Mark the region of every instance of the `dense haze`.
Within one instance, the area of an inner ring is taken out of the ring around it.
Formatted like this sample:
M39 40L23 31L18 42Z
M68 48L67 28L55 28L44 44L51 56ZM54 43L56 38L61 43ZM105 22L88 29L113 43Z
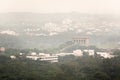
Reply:
M1 36L0 40L1 46L17 48L41 48L56 47L68 41L72 41L72 38L76 36L88 36L90 39L90 45L94 45L103 47L104 48L108 47L110 49L112 45L112 48L118 47L120 43L119 33L120 29L119 27L120 25L119 20L120 22L120 16L114 15L101 15L95 14L97 15L90 14L72 13L50 13L46 14L34 13L3 13L5 14L0 14L0 36Z
M0 0L0 80L120 80L120 0Z
M32 12L47 13L51 13L66 12L73 12L71 11L83 13L104 14L119 14L120 12L120 7L119 9L120 5L119 6L120 2L119 0L0 0L0 12L4 13L5 12Z
M119 40L120 22L119 24L120 18L120 14L119 16L120 11L119 6L120 8L120 1L118 0L67 0L0 0L0 42L1 46L2 46L10 48L40 48L57 47L62 44L63 44L68 41L71 41L72 38L76 36L88 36L90 39L90 45L95 45L98 47L109 48L113 48L118 47L120 43Z

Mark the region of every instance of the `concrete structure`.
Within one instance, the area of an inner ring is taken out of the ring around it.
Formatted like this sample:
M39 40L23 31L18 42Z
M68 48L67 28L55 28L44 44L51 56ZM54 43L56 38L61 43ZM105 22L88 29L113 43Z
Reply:
M25 57L33 60L38 60L40 58L37 56L27 56Z
M51 63L58 62L58 56L51 56L47 57L44 57L40 58L39 57L40 61L44 61L51 62Z
M73 53L60 53L56 54L56 56L64 56L73 55Z
M32 53L31 55L28 55L25 57L33 60L37 60L49 62L54 63L54 62L58 62L58 56L47 54L43 53L39 53L39 54Z
M24 55L24 53L19 53L20 56Z
M116 56L114 55L109 54L111 53L104 52L97 52L97 54L104 58L112 58Z
M73 53L74 56L83 56L83 52L80 50L74 50Z
M83 50L83 51L79 49L75 50L74 49L73 53L59 53L55 55L58 56L66 56L70 55L79 56L83 56L84 55L83 52L87 52L89 56L94 56L95 53L94 50Z
M12 55L9 57L12 59L16 59L16 56Z
M87 37L74 37L73 40L74 43L77 44L81 45L82 46L89 46L89 38Z
M90 56L94 56L95 55L95 51L93 50L89 50L89 54Z
M39 53L39 59L40 61L44 61L51 62L51 63L58 62L58 56L47 54L43 53Z
M34 56L38 54L36 52L32 52L31 55Z
M95 55L95 51L93 50L83 50L83 52L87 52L89 56L94 56Z

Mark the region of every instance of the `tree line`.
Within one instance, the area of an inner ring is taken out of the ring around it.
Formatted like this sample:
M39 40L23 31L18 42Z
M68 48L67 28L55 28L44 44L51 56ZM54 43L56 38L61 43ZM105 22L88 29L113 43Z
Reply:
M110 59L104 59L97 55L93 57L91 56L86 55L82 57L78 57L70 56L60 57L58 63L52 63L37 61L30 60L25 58L18 57L17 59L11 59L6 55L0 55L0 80L120 80L120 55L119 57L120 51L115 51L114 55L115 53L118 56Z

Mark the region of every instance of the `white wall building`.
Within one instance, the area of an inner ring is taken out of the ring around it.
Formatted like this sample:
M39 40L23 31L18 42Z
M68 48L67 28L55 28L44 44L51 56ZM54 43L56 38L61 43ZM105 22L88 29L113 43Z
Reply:
M58 62L58 56L50 56L48 57L43 57L39 59L42 61L47 61L53 63L54 62Z
M34 56L38 54L36 52L32 52L31 55Z
M16 59L16 56L12 55L9 57L12 59Z
M58 56L54 56L49 54L41 53L38 54L38 55L35 53L32 53L32 54L25 57L33 60L38 60L43 61L52 62L50 63L58 62Z
M116 56L109 54L111 53L103 52L97 52L97 54L105 58L112 58Z
M83 52L87 52L89 56L94 56L95 52L94 50L83 50Z
M24 53L19 53L20 56L24 55Z
M56 54L56 56L62 56L73 55L73 53L60 53Z
M37 56L27 56L25 57L33 60L38 60L40 58Z
M74 56L83 56L83 52L80 50L74 50L73 53Z

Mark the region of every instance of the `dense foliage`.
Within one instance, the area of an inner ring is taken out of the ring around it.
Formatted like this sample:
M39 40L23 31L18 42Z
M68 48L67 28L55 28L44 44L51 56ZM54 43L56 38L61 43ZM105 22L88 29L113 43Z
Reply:
M11 59L7 56L5 55L1 55L0 58L0 80L120 80L120 56L114 57L116 58L106 59L102 59L98 56L97 55L93 57L92 56L88 56L86 55L82 57L78 57L70 56L60 57L59 63L50 63L38 61L34 61L19 57L16 59Z

